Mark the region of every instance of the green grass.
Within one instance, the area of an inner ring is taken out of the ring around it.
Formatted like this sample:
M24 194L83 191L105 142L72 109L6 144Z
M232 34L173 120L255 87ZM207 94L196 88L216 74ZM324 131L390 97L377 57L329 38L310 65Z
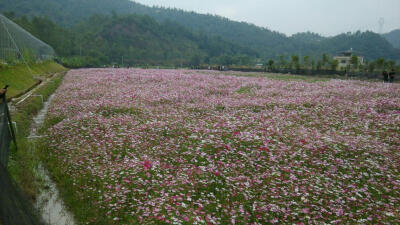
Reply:
M39 77L44 78L51 74L53 74L57 72L61 72L66 70L64 67L52 61L46 61L39 63L31 65L30 66L33 74L31 74L28 68L25 64L21 64L5 68L0 69L0 88L4 87L6 84L10 85L7 95L10 98L18 96L24 93L28 90L34 86L39 83Z
M252 77L262 77L270 79L286 81L296 81L315 82L319 82L330 81L331 79L332 78L327 78L315 76L291 75L293 74L282 74L262 73L240 73L224 72L225 75L237 76Z
M30 128L33 122L33 117L40 111L43 106L40 98L28 98L27 100L18 106L16 112L12 112L12 120L16 122L18 130L17 137L18 151L13 144L8 167L10 173L26 196L34 200L38 192L38 188L37 175L35 175L35 169L39 161L39 157L34 153L33 142L26 140L30 133ZM64 72L54 77L49 82L37 89L34 94L42 95L45 102L51 94L58 88L62 81ZM58 72L62 71L59 66L49 63L47 69L44 64L39 67L46 71L55 70Z

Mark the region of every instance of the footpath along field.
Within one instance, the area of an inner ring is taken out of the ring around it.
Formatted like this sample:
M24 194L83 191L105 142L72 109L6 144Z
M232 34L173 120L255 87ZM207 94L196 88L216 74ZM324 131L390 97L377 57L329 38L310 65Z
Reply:
M228 76L218 72L178 70L104 69L71 70L57 91L48 115L47 147L42 154L78 220L83 223L96 224L306 224L314 223L349 224L364 223L395 224L400 222L400 86L373 82L331 80L316 82L277 80L255 77Z

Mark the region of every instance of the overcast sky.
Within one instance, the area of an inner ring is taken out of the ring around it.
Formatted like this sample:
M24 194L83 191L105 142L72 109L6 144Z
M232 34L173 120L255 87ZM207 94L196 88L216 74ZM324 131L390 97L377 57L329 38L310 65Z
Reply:
M383 32L387 32L395 29L400 29L400 0L134 0L146 5L172 7L203 13L217 14L237 21L244 21L248 22L290 35L299 32L309 31L321 34L325 36L329 36L347 32L371 30L375 32L379 32L379 19L384 18Z

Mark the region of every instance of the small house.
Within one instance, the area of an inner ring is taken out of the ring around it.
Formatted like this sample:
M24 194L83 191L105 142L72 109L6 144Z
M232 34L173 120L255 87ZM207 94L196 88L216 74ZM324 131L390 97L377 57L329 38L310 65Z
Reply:
M355 55L352 49L351 50L343 52L338 55L333 57L333 59L338 61L338 69L340 70L344 70L350 67L352 63L351 62L351 58ZM364 57L361 56L357 56L358 60L358 64L360 65L364 65Z

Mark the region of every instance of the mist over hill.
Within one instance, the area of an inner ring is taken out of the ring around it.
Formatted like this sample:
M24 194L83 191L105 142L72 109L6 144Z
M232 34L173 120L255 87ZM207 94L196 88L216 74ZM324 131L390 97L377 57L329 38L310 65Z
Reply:
M284 34L243 22L236 22L220 16L203 14L175 9L155 7L150 7L134 2L127 0L87 0L83 1L79 0L3 0L0 4L0 12L15 12L17 16L46 16L62 27L69 29L86 20L91 16L95 14L102 14L109 15L114 14L125 15L129 14L146 15L156 20L160 25L166 20L183 26L179 29L186 29L193 33L199 33L208 37L219 37L221 41L232 44L238 48L245 48L249 52L256 52L258 56L265 59L270 58L278 58L282 55L289 56L293 54L301 56L309 55L312 56L319 56L323 53L334 55L338 53L353 48L360 55L372 60L382 57L390 59L396 59L400 58L400 50L395 48L383 37L372 32L359 32L343 34L332 37L322 37L317 34L307 33L301 33L288 37Z
M397 30L394 30L388 33L382 35L385 39L389 41L393 46L393 47L398 48L400 49L400 29L395 29Z

